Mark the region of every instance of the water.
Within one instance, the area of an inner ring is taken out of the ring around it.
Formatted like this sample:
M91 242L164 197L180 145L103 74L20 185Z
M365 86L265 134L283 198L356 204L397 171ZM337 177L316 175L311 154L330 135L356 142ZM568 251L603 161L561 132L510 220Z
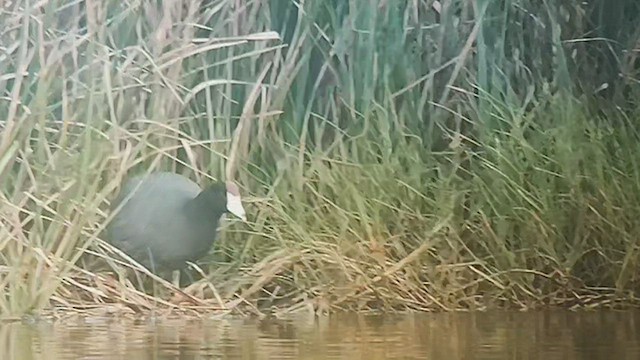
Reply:
M95 319L61 323L46 323L29 325L14 323L0 326L0 359L310 359L463 359L467 360L484 359L617 359L640 359L639 325L640 312L616 312L612 311L584 312L553 311L525 313L504 312L488 313L377 315L332 315L328 317L296 317L284 320L232 319L214 319L198 321L172 320L154 324L129 320L107 319Z

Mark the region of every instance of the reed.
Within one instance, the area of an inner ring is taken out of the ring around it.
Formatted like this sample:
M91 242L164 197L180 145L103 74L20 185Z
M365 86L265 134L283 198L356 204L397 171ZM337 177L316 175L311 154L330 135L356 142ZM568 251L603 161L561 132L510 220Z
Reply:
M0 62L0 179L2 186L0 209L0 310L4 317L63 310L135 313L164 310L172 314L201 314L207 311L267 312L362 310L443 310L554 306L623 306L636 304L640 189L637 111L633 99L634 58L623 54L638 40L638 34L621 36L606 56L591 51L605 40L579 38L593 26L599 8L518 0L498 6L489 1L325 2L240 1L87 2L19 0L3 5ZM250 223L225 226L209 257L197 267L206 278L183 290L134 265L98 236L110 219L108 205L126 175L158 169L179 171L203 183L212 178L233 178L243 187ZM614 64L625 77L589 77L590 64ZM150 277L154 291L125 277L123 269ZM627 26L624 12L601 23L613 35L612 25Z

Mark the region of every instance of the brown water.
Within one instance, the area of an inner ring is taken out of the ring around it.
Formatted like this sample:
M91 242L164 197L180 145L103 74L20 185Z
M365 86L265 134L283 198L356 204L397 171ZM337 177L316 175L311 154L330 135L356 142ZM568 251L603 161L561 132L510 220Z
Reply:
M604 312L578 313L555 311L554 312L512 313L372 315L334 315L327 317L297 317L285 320L231 319L211 319L203 321L168 321L154 324L110 319L84 320L77 323L63 323L28 325L15 323L1 325L0 330L0 359L313 359L542 359L548 360L559 359L640 359L640 312Z

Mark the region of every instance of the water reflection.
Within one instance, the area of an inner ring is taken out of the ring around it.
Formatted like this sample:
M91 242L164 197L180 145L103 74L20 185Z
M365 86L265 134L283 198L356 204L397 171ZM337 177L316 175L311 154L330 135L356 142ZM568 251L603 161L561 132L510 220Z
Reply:
M555 311L534 313L420 314L392 315L333 315L329 317L297 317L285 320L231 319L211 319L204 321L165 321L159 324L118 319L80 320L74 323L39 324L35 325L5 324L0 327L0 358L7 359L319 359L564 359L640 359L638 322L640 312L621 312L605 311L586 313Z

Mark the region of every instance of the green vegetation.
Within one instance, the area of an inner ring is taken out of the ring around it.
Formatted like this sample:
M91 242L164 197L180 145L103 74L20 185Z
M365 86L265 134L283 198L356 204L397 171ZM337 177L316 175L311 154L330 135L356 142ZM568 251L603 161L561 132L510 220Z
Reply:
M499 2L481 1L332 1L299 3L280 0L245 2L223 0L122 3L111 1L85 3L49 1L43 9L28 1L15 0L0 15L0 127L0 189L0 312L6 317L39 312L44 309L73 310L99 309L204 311L224 308L237 311L356 310L445 310L508 307L628 305L636 302L640 254L640 154L634 98L634 60L623 51L638 41L638 34L618 36L615 43L585 38L597 24L613 36L633 27L624 17L639 11L632 1L603 18L597 4L588 9L527 0ZM250 224L229 223L206 264L199 264L209 281L201 280L182 292L158 277L145 289L122 274L125 267L137 269L97 237L109 219L108 203L126 175L154 169L177 170L202 183L213 177L235 179L244 191Z

